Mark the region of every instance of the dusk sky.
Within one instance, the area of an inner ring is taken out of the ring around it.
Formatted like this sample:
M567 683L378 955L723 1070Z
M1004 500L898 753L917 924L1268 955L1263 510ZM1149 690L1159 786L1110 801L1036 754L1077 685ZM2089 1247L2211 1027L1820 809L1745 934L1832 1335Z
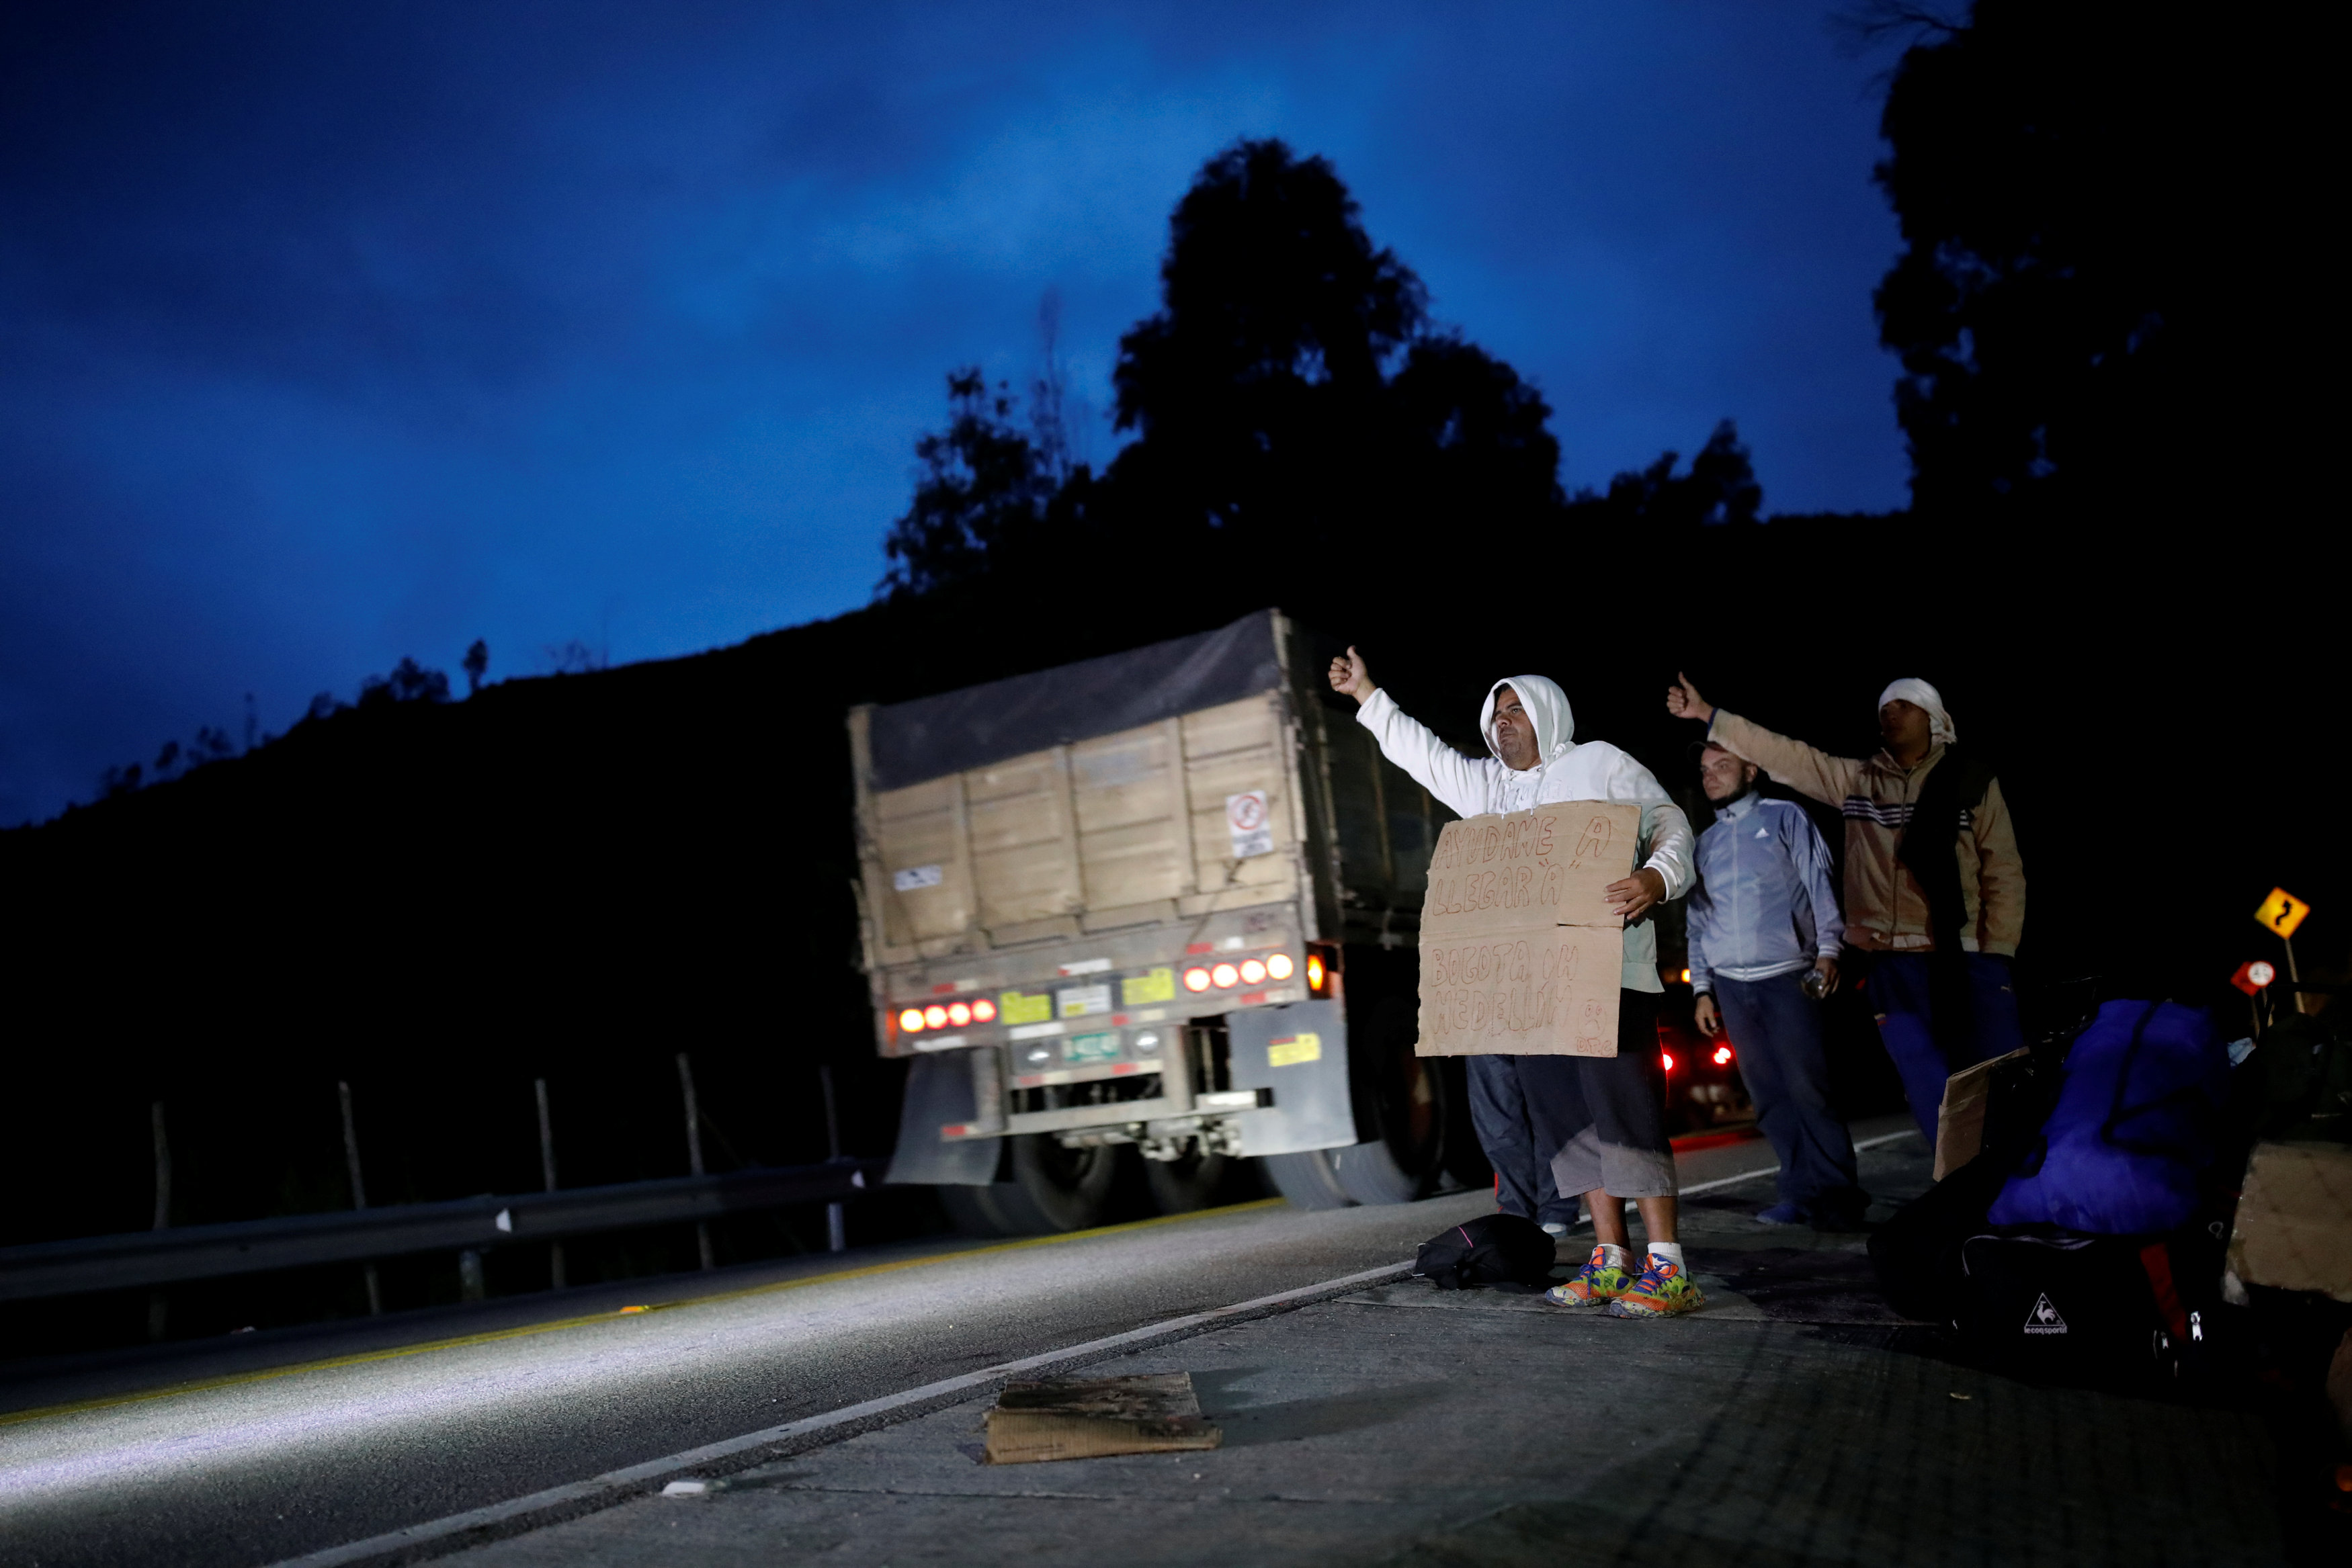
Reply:
M1832 36L1822 0L1498 5L842 5L706 3L130 5L69 0L0 13L0 825L44 818L198 725L283 731L320 690L343 696L405 654L451 672L476 636L488 641L492 679L540 673L574 639L624 662L702 650L865 603L883 569L882 534L909 498L915 439L942 419L945 371L968 361L1020 382L1037 369L1039 300L1056 289L1073 388L1102 411L1118 335L1154 308L1168 214L1202 162L1240 136L1274 136L1329 159L1361 203L1364 225L1424 279L1436 317L1533 379L1550 402L1570 489L1698 444L1727 415L1751 446L1770 512L1898 507L1906 471L1869 295L1896 250L1895 223L1871 182L1884 57L1855 56ZM1098 465L1122 439L1097 416L1083 444Z

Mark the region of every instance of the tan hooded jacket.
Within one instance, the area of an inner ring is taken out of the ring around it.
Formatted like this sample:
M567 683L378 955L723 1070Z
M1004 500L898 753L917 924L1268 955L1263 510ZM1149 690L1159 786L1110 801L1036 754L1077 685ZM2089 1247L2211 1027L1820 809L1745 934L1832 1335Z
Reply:
M1939 743L1907 770L1883 749L1867 759L1836 758L1717 708L1706 737L1801 792L1840 809L1845 820L1846 847L1843 883L1847 945L1871 950L1925 951L1933 947L1927 895L1915 875L1895 855L1923 785L1948 750ZM2011 819L1996 778L1975 810L1962 811L1957 857L1967 919L1961 945L1967 950L2014 956L2021 934L2026 885Z

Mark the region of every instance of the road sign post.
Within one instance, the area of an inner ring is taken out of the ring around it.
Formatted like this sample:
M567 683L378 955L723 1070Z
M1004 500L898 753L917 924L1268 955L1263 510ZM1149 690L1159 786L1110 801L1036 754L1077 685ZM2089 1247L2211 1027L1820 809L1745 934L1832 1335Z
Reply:
M2294 1004L2298 1011L2306 1011L2299 983L2299 977L2290 939L2310 911L2310 905L2275 886L2255 913L2252 918L2279 937L2284 946L2287 976L2294 992Z

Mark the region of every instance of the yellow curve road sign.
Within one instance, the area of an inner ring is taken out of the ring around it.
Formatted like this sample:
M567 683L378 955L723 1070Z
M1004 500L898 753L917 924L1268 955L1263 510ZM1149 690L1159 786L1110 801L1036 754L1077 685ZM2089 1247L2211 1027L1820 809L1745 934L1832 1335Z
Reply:
M2255 921L2282 938L2290 938L2310 911L2309 905L2287 894L2284 889L2274 888L2252 916Z

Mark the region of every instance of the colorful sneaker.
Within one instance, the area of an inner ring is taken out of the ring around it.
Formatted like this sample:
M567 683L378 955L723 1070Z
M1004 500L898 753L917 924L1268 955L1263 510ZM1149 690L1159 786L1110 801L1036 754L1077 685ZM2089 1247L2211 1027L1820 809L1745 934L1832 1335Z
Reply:
M1683 1267L1652 1254L1647 1260L1647 1268L1641 1277L1609 1305L1609 1315L1628 1318L1655 1319L1687 1313L1703 1306L1705 1299Z
M1589 1308L1607 1305L1624 1294L1633 1285L1633 1278L1625 1267L1609 1263L1604 1247L1596 1244L1587 1263L1572 1280L1546 1291L1545 1300L1552 1304L1570 1308Z

